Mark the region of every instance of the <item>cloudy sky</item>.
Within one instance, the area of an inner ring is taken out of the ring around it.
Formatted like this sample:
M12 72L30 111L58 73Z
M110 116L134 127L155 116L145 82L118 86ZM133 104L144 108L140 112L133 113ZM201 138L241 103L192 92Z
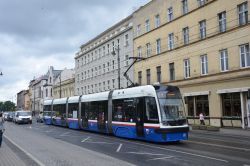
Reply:
M49 66L54 66L55 69L74 68L74 58L75 54L79 49L80 45L86 42L113 25L133 12L134 10L147 3L150 0L0 0L0 70L3 74L0 78L0 101L5 101L7 100L16 101L16 94L20 91L28 88L29 81L34 77L38 77L46 73Z

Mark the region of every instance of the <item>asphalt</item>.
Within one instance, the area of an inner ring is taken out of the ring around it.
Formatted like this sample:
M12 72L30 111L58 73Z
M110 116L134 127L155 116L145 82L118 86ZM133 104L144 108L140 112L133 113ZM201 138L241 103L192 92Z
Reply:
M0 149L0 166L18 166L31 165L29 166L43 165L29 154L28 152L21 148L18 144L21 144L20 140L9 138L8 136L4 136L2 147ZM190 131L190 133L203 134L208 134L221 136L226 137L243 138L243 136L246 140L250 140L250 129L230 128L222 128L218 131L195 130ZM97 163L101 164L102 165L111 165L109 164L111 163L107 162L107 159L111 161L112 165L133 165L128 163L117 160L116 159L101 155L102 156L105 162L98 162L94 160L94 163L93 160L93 156L98 155L96 156L100 155L94 152L83 149L76 146L75 146L71 148L71 153L76 155L76 151L78 155L81 150L81 154L86 154L86 155L91 154L91 156L87 157L85 156L85 161L89 161L85 165L97 165ZM43 146L43 147L39 149L38 154L45 151L50 150L59 152L60 154L60 151L65 151L65 149L59 149L64 146L67 147L72 146L72 145L62 141L56 142L51 142L47 139L46 145L49 141L50 144L46 147ZM44 161L51 162L46 164L51 165L62 165L60 164L69 165L76 165L80 163L82 156L78 156L80 157L78 159L79 163L50 163L54 160L46 160L46 158L44 158L42 163L46 163ZM57 147L56 150L54 149L50 149L50 146ZM64 161L63 158L59 162ZM36 141L37 138L32 139ZM31 136L34 137L40 137L38 136ZM57 144L59 145L54 145Z

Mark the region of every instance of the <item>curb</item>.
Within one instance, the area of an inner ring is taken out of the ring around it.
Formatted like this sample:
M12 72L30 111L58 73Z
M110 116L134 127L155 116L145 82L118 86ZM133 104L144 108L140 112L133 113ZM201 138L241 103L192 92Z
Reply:
M11 149L15 148L15 150L16 150L23 153L22 155L24 158L28 158L29 159L31 163L28 164L31 164L33 166L46 166L31 154L25 150L15 143L15 142L5 135L2 136L6 139L5 143L7 144L11 144L9 145L13 147L10 147ZM15 152L16 154L16 151Z

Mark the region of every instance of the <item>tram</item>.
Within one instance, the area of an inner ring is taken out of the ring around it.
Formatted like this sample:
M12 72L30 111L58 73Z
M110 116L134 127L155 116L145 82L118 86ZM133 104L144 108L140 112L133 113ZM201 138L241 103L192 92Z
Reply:
M49 124L68 127L72 129L77 129L86 130L110 134L120 137L156 142L174 142L188 139L188 135L189 127L186 120L184 108L179 88L174 86L152 85L148 85L144 86L141 86L98 93L59 99L47 100L44 103L44 112L51 116L46 116L44 120L45 124Z

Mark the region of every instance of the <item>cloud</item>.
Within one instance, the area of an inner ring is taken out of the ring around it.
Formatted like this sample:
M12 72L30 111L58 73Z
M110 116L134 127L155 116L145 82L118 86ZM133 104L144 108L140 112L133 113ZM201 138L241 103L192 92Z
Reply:
M0 0L0 20L1 24L0 29L0 70L4 75L0 77L0 100L8 100L14 96L20 91L28 88L28 83L34 76L39 77L47 72L49 66L54 66L55 69L74 68L74 58L76 53L81 45L90 40L125 17L132 13L133 9L148 2L150 0L110 0L106 1L102 0L42 0Z

